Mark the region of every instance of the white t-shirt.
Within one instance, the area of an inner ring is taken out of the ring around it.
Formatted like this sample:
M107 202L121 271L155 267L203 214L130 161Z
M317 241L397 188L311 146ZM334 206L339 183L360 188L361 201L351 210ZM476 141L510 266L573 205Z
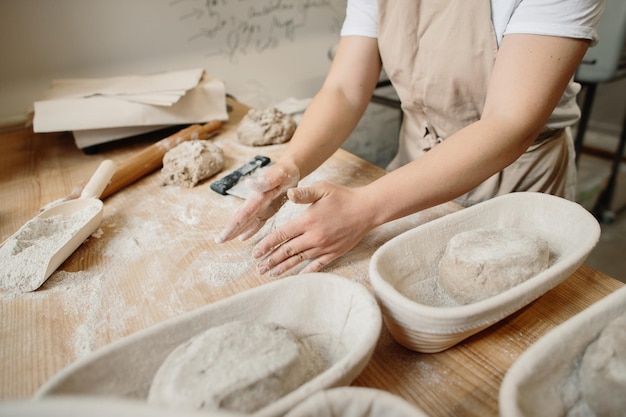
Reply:
M602 10L604 6L604 0L491 0L492 21L499 45L504 35L514 33L525 33L589 39L594 45L597 41L597 31ZM377 38L377 0L347 0L346 18L341 31L342 36L356 35Z
M499 46L504 35L515 33L524 33L567 37L591 40L592 46L599 40L597 31L604 4L604 0L491 0L492 21ZM377 38L378 32L377 22L378 16L377 0L348 0L345 19L341 32L341 36L363 36ZM580 91L580 86L572 80L563 95L558 105L547 124L548 128L562 128L573 125L579 119L580 111L576 103L576 94Z

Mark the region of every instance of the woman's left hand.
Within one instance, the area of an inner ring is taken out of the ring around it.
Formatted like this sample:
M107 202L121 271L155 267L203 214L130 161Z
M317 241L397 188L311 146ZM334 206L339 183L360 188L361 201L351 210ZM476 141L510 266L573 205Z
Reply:
M288 191L288 198L296 204L312 204L297 217L262 239L255 247L252 253L255 258L264 258L256 267L261 274L269 272L270 276L278 276L306 260L310 263L299 273L316 272L354 247L371 228L371 217L367 213L363 190L322 182L306 188L293 188Z

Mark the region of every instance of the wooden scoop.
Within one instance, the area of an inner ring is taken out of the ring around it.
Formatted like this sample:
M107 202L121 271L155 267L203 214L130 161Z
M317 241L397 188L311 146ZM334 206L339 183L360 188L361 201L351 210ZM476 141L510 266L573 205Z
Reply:
M61 203L42 212L23 226L3 244L2 255L8 255L6 263L10 264L0 277L0 287L13 291L24 292L33 291L40 287L45 281L98 227L102 218L103 203L99 198L116 170L115 162L105 159L82 190L79 198Z

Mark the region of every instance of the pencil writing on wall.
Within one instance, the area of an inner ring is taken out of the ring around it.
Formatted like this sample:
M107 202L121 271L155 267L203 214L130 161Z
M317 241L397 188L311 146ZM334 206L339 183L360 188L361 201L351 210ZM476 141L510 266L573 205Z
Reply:
M173 0L169 3L180 23L187 23L192 29L187 41L199 44L206 44L205 55L209 57L224 56L233 64L237 64L239 56L257 53L276 48L286 42L294 42L298 36L303 36L314 31L326 30L330 33L338 33L345 13L345 0L180 0Z

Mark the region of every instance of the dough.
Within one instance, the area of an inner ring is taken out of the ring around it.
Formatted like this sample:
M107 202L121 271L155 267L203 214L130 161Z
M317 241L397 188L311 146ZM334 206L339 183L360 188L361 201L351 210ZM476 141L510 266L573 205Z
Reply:
M241 121L237 130L237 136L240 142L246 145L253 146L260 146L284 143L290 140L296 128L296 123L292 117L272 107L265 110L253 109L249 110L247 114Z
M468 304L488 298L506 290L534 276L549 266L550 248L543 239L525 234L519 230L507 229L475 229L454 235L448 243L439 265L439 282L444 291L461 304Z
M311 378L315 361L305 345L298 340L292 332L276 324L236 321L211 328L176 348L165 360L155 375L148 397L148 402L175 408L194 410L214 410L219 409L249 413L254 412L285 395Z
M163 159L163 166L161 173L162 185L176 185L182 187L191 188L201 181L221 171L224 164L224 157L222 149L216 145L206 140L193 140L183 142L166 152Z
M588 346L583 355L579 370L579 379L583 397L590 409L594 411L596 416L621 416L626 412L626 357L626 314L622 314L608 323L597 339Z

